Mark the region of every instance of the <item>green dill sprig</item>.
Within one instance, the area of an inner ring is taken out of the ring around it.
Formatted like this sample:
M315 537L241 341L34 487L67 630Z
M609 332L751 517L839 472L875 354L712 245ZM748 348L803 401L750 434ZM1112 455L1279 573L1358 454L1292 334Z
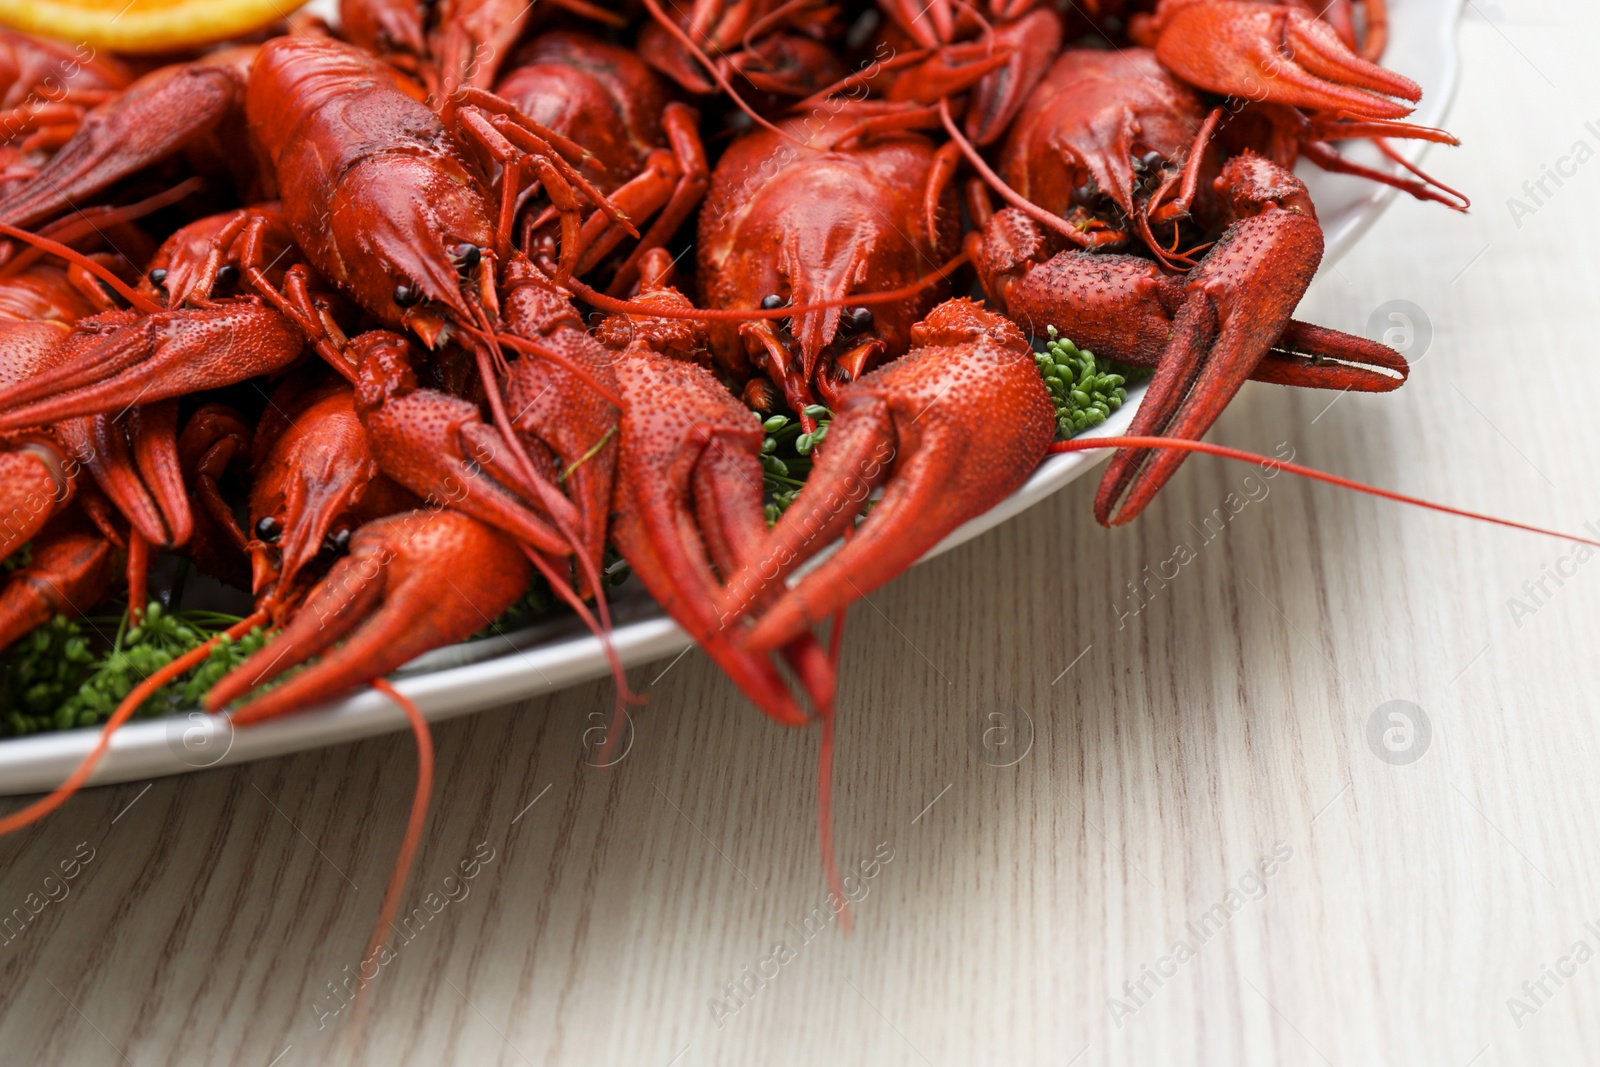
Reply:
M1035 353L1035 359L1056 411L1057 421L1057 440L1065 440L1104 422L1126 400L1126 383L1139 369L1122 367L1096 358L1092 351L1078 348L1071 340L1060 337L1055 327L1050 326L1045 351Z
M168 612L157 602L151 602L138 625L129 627L124 613L108 648L102 639L98 654L91 635L96 619L85 623L59 616L26 636L0 658L0 706L6 709L0 720L0 736L95 726L104 721L124 698L146 677L240 621L237 617L213 612ZM236 641L223 638L199 666L155 692L136 713L145 717L196 707L213 684L265 644L265 636L258 627Z
M762 422L765 433L761 451L766 521L769 526L774 525L791 504L804 484L812 468L812 451L825 440L833 413L822 405L809 405L802 411L806 417L816 420L819 426L812 432L804 432L800 421L787 415L773 415Z

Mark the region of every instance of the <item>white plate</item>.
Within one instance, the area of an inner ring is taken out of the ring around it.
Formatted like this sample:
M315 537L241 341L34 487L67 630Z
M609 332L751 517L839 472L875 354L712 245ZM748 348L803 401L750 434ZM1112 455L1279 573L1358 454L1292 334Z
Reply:
M370 691L339 702L233 734L223 721L200 715L136 722L117 731L90 784L107 784L265 758L406 728L403 715L390 701ZM440 720L606 676L610 672L598 641L569 619L516 634L438 650L409 664L395 682L398 688L413 699L430 720ZM1441 125L1458 77L1456 34L1461 0L1390 0L1391 39L1384 63L1421 83L1426 94L1411 120L1426 125ZM1397 192L1391 188L1302 166L1325 230L1327 244L1323 267L1333 264L1372 225ZM0 741L0 795L41 791L58 785L92 748L99 730L85 729ZM931 558L1001 524L1097 466L1109 452L1063 454L1049 458L1020 490L989 512L959 528L923 558ZM615 604L618 622L612 638L623 663L631 666L678 654L691 643L687 635L636 592ZM1117 434L1127 429L1138 399L1136 392L1118 413L1086 437ZM1407 144L1414 161L1425 145ZM1377 154L1362 158L1357 145L1351 154L1376 164Z

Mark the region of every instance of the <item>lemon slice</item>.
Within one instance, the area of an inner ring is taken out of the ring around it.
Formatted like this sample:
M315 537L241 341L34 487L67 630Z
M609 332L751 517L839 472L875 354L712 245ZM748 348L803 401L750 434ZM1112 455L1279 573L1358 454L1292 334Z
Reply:
M171 51L247 34L287 17L300 6L304 0L0 0L0 23L23 31L112 51L130 53Z

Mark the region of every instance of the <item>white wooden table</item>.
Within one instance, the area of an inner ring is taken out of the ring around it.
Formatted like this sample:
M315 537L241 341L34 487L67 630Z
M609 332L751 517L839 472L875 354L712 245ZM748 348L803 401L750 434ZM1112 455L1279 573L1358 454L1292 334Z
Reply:
M701 1064L1580 1064L1600 1058L1600 846L1596 843L1600 567L1562 543L1411 510L1213 460L1195 458L1135 526L1108 533L1091 520L1092 479L895 583L850 616L838 738L837 843L844 864L868 863L850 937L829 920L814 828L816 733L783 731L760 718L698 653L632 673L649 696L625 759L607 772L584 764L578 743L610 692L602 683L439 726L439 781L408 904L425 909L374 983L364 1034L344 1006L406 818L415 760L403 735L222 771L87 792L40 826L0 843L0 913L23 904L63 862L75 875L31 924L0 945L0 1062L16 1064ZM1403 201L1305 301L1304 318L1358 332L1387 301L1411 301L1431 324L1431 347L1399 394L1343 398L1250 386L1211 436L1408 492L1576 531L1600 517L1596 304L1600 187L1600 76L1593 5L1468 0L1464 83L1450 122L1466 146L1430 155L1429 166L1476 198L1470 217ZM1392 699L1420 707L1432 734L1393 732L1369 744L1369 719ZM1534 204L1523 189L1547 165L1572 173Z

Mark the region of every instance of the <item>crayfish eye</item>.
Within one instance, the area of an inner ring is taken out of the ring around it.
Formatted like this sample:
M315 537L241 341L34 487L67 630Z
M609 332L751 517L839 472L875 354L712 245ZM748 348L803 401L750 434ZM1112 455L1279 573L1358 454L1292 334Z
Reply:
M761 300L760 307L764 310L774 310L784 306L786 302L784 298L778 294L774 293L766 296Z
M410 308L422 302L424 295L420 289L402 284L396 287L393 294L393 300L396 305L402 308Z
M279 537L281 530L280 522L274 517L269 515L260 519L256 525L255 532L259 539L266 542L275 542Z
M216 276L216 287L229 287L235 284L238 280L240 272L237 267L230 264L219 267Z
M348 528L344 528L331 535L328 540L328 545L335 554L342 555L347 553L352 531Z
M147 277L151 284L159 287L163 285L168 274L167 270L163 268L156 268L149 271Z
M845 327L850 333L859 333L871 330L874 324L874 316L872 310L865 306L859 306L844 311L841 315L841 326Z
M455 257L458 268L463 271L469 272L475 270L480 264L482 255L481 250L478 246L471 244L465 244L459 247Z

